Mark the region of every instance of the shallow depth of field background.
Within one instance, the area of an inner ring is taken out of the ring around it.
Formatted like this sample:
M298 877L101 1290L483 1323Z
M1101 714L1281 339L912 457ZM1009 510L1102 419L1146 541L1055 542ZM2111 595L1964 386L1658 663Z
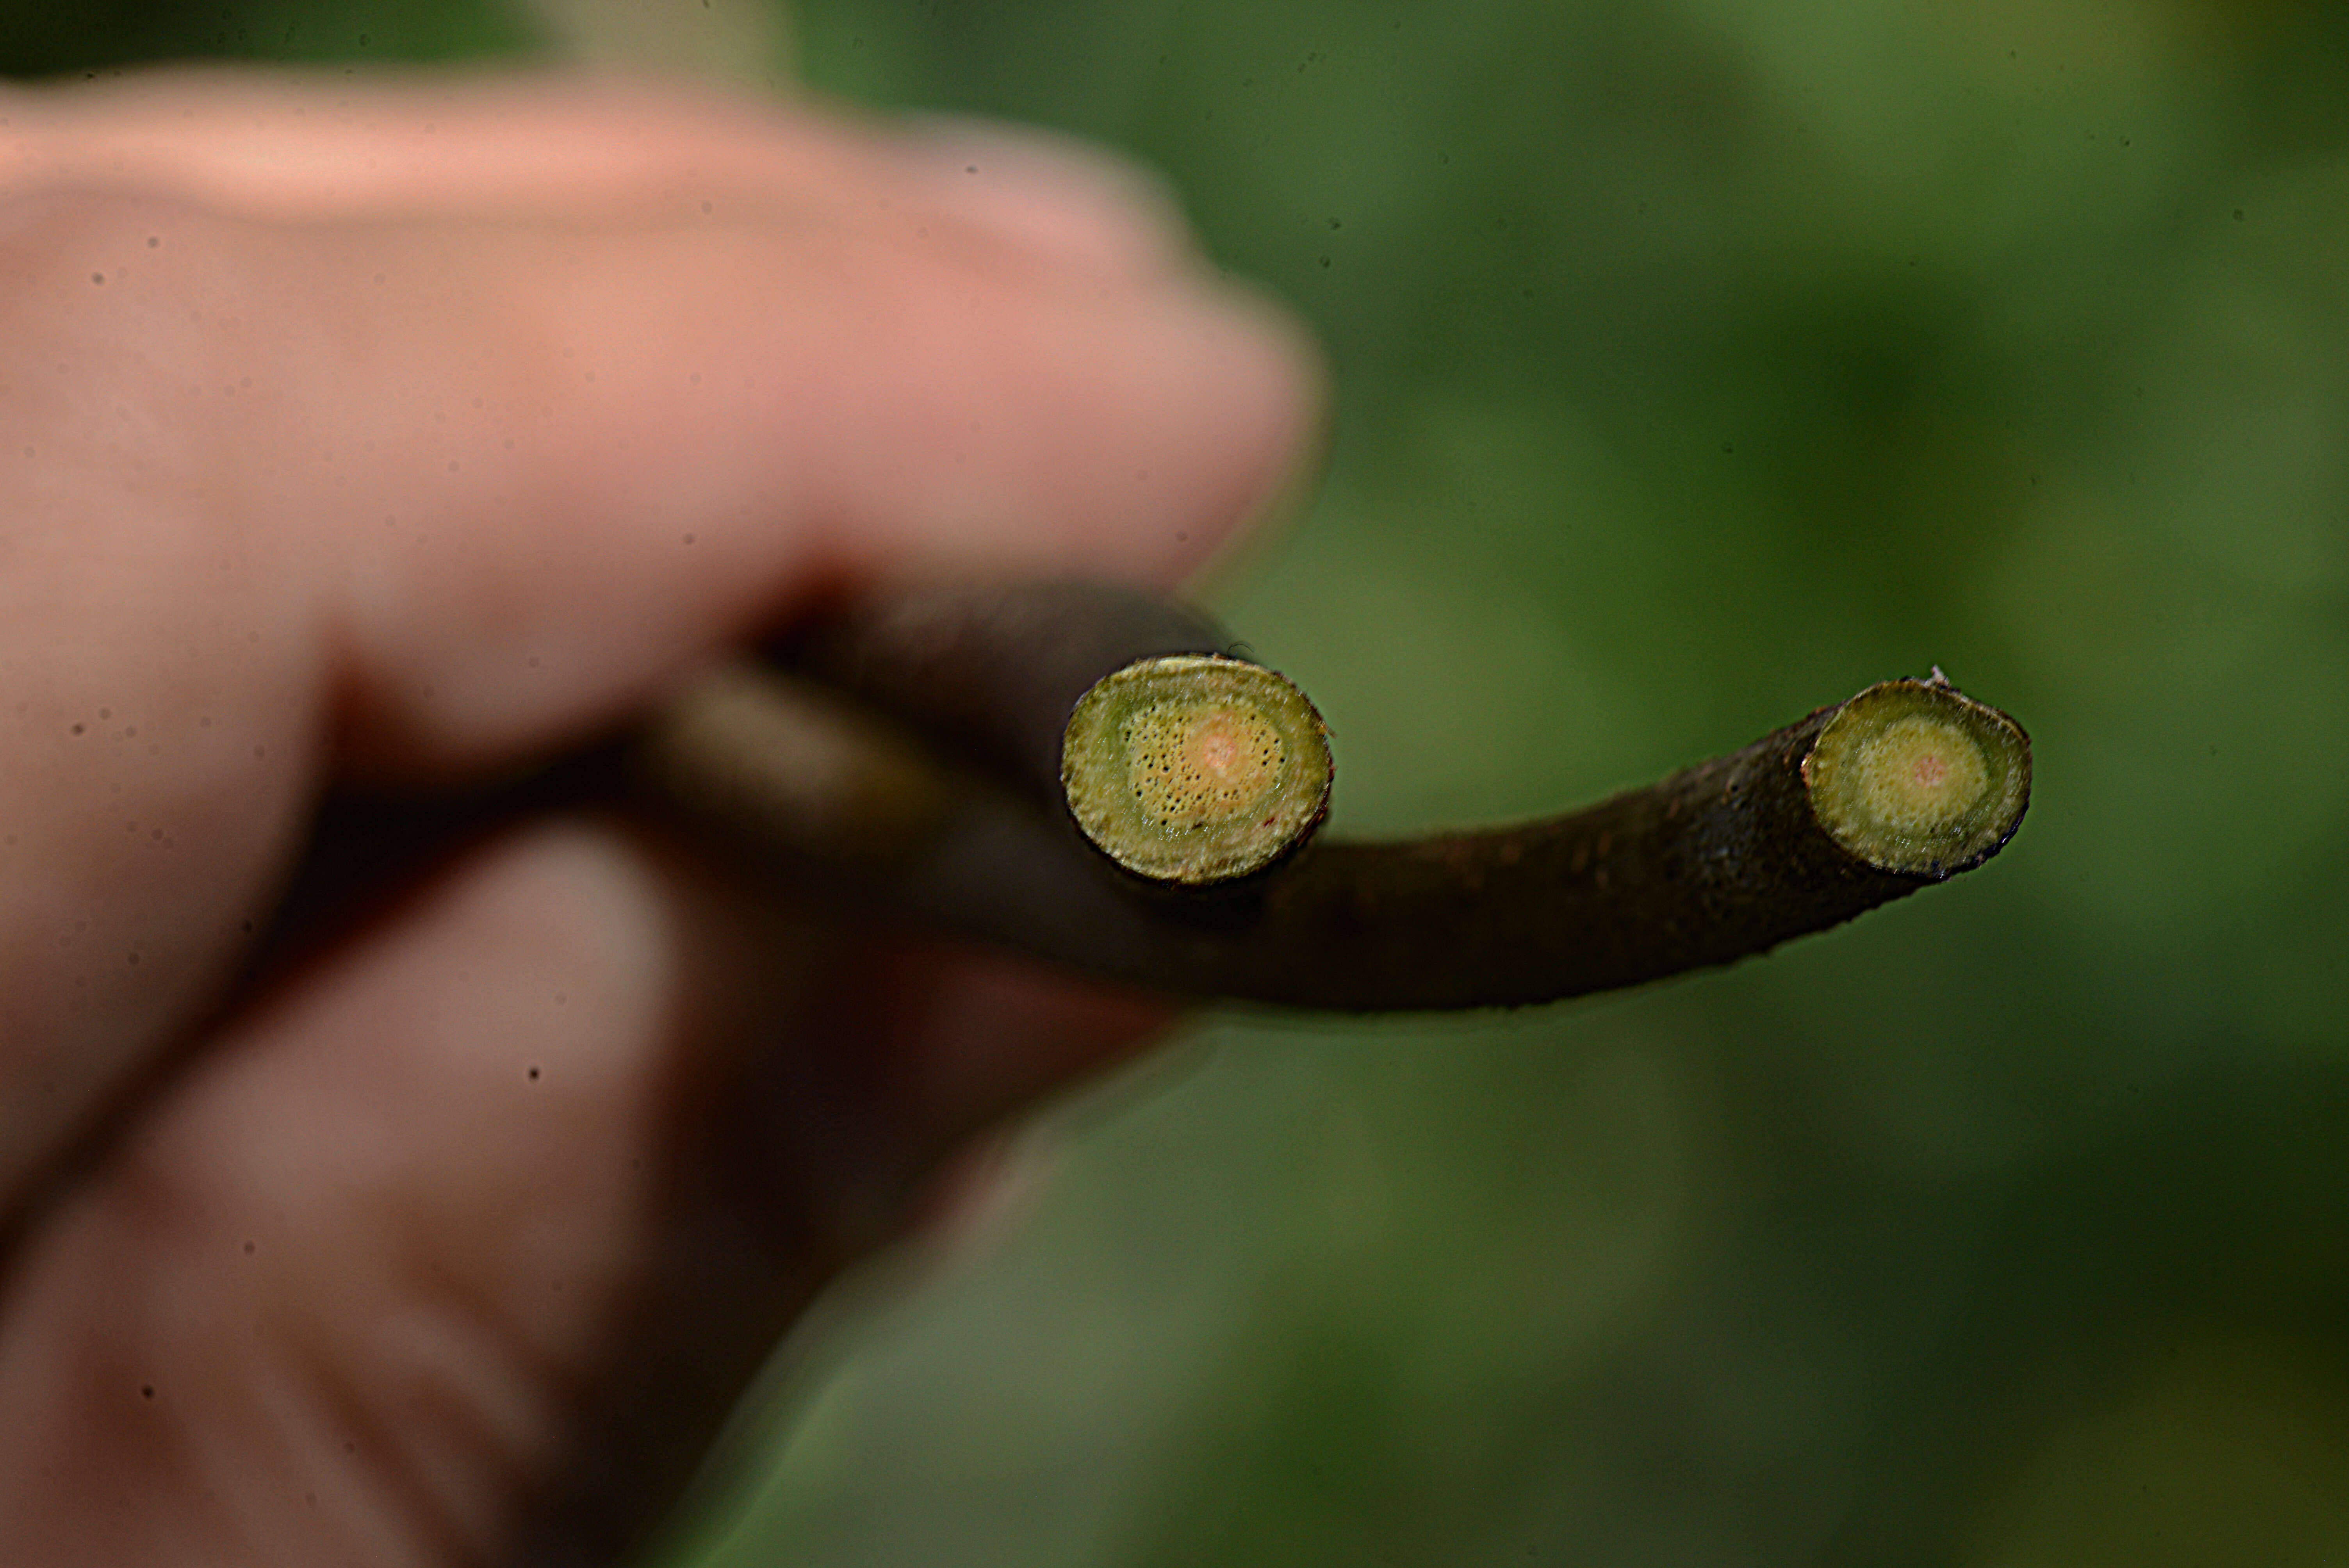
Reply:
M2341 1563L2349 1536L2349 12L2309 0L806 0L792 50L743 56L766 17L732 5L109 3L0 20L0 70L35 74L195 52L336 62L560 52L659 14L674 59L895 108L1019 118L1109 142L1163 172L1218 263L1291 304L1322 335L1335 371L1330 468L1296 528L1207 593L1242 636L1314 694L1336 728L1340 830L1395 831L1551 809L1732 747L1878 678L1939 665L2033 732L2038 790L2019 838L1987 871L1725 975L1511 1017L1364 1024L1225 1014L1025 1135L998 1210L947 1255L853 1281L788 1349L657 1568L1142 1568L1145 1565Z

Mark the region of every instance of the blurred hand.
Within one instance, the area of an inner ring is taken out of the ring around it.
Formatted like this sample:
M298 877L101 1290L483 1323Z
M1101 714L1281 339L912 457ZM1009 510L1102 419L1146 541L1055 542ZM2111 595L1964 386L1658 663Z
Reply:
M791 111L566 84L172 75L0 101L0 1555L11 1563L460 1563L610 1557L654 1519L771 1340L840 1264L902 1229L928 1173L971 1131L1140 1038L1152 1009L968 956L889 944L762 906L607 819L540 821L472 854L259 994L231 995L323 790L337 780L450 785L562 748L642 704L693 664L786 621L821 588L953 567L1178 581L1275 490L1310 431L1313 373L1293 331L1203 282L1174 222L1103 161L1011 138L919 138Z

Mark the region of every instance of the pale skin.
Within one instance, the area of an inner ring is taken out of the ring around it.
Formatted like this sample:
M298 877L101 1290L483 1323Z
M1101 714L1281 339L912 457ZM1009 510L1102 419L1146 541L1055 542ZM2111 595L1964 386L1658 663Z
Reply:
M0 1535L12 1563L416 1564L613 1560L660 1513L749 1370L827 1278L919 1222L950 1160L978 1133L1148 1037L1156 1009L969 953L886 939L757 894L615 818L584 814L528 823L469 853L291 967L238 987L322 792L338 781L450 786L563 749L641 707L693 666L787 623L824 589L959 568L1180 583L1286 483L1315 426L1316 371L1292 327L1209 278L1162 203L1100 160L1017 140L944 139L794 110L560 80L366 79L331 71L305 79L191 73L0 95Z

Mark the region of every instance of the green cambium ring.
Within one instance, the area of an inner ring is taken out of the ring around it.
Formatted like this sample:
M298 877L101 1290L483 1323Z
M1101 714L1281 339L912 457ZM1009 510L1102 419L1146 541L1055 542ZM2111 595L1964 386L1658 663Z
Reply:
M1062 748L1062 784L1071 810L1087 839L1119 865L1151 882L1202 887L1247 877L1280 861L1307 840L1327 813L1332 773L1326 727L1310 701L1287 678L1252 663L1216 655L1180 655L1136 660L1102 678L1080 698L1067 724Z

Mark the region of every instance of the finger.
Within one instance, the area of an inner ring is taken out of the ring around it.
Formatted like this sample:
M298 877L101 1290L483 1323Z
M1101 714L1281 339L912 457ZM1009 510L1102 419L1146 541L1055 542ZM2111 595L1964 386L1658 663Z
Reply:
M0 169L13 195L53 189L154 196L256 218L295 222L471 216L510 222L538 216L669 219L828 207L894 219L907 234L932 223L958 224L1067 264L1129 273L1167 269L1188 254L1183 221L1165 193L1132 168L1074 140L982 121L941 119L902 129L853 122L803 105L679 92L616 78L445 78L167 67L84 88L12 87L0 93Z
M846 1002L873 974L849 977L779 917L602 826L545 825L479 856L242 1020L150 1116L109 1171L77 1192L16 1265L0 1304L0 1516L15 1551L38 1562L607 1560L653 1520L775 1336L839 1262L902 1222L910 1179L972 1111L971 1091L1098 1057L1149 1020L1132 1005L936 957L907 960L923 988L875 1018Z
M0 1194L20 1183L231 970L329 769L436 779L512 762L610 721L709 651L785 617L818 586L883 573L970 565L1170 579L1191 568L1272 490L1307 430L1309 377L1292 334L1255 307L1175 279L1092 281L996 244L911 233L871 215L530 223L387 222L268 225L147 198L57 196L24 203L0 246L13 432L24 438L0 632L18 700L0 712L10 789L0 851L0 989L12 1011L0 1047Z

